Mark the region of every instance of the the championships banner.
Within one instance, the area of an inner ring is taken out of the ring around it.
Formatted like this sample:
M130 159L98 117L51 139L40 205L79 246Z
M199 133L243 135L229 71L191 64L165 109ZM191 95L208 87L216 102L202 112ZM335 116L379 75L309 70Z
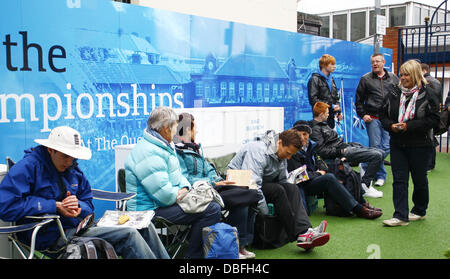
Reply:
M158 106L182 108L245 106L284 107L284 127L288 128L298 119L313 119L307 95L307 81L318 68L318 59L326 52L337 59L337 68L334 77L345 104L345 122L338 126L348 141L357 141L367 145L367 138L364 123L357 117L353 106L355 90L361 76L370 70L370 56L373 51L372 46L356 43L241 24L103 0L17 0L0 2L0 159L10 155L15 161L22 159L24 150L35 145L34 138L46 138L53 127L67 125L77 129L82 134L83 144L94 152L91 161L79 161L91 184L97 187L112 190L115 186L114 159L114 146L135 143L141 136L150 112ZM385 65L391 65L391 50L382 49L387 61Z

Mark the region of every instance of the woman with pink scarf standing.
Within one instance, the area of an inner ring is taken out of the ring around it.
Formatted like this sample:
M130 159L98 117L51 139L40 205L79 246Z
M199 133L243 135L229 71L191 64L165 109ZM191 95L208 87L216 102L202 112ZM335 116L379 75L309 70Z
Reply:
M439 101L428 86L426 81L422 74L420 63L414 60L409 60L400 67L400 81L398 86L394 86L393 90L385 98L379 115L384 129L390 133L391 164L393 179L393 201L395 210L392 218L382 222L387 226L407 226L409 221L421 220L425 218L429 200L427 172L427 164L433 145L433 128L439 124ZM408 188L409 174L411 174L413 184L413 208L409 211L408 198Z

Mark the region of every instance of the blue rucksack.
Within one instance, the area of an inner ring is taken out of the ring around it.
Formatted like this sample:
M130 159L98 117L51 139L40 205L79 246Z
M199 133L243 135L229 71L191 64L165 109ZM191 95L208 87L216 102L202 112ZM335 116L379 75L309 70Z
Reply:
M229 225L225 223L216 223L216 224L203 228L203 245L204 257L208 259L239 259L239 245L238 232L236 228Z

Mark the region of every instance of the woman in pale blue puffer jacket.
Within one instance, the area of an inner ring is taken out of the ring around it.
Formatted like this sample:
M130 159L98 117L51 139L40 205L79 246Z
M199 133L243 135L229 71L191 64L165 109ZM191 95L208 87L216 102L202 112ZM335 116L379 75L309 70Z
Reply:
M127 210L154 210L160 206L164 207L169 206L175 203L178 192L184 188L190 188L190 184L182 174L175 150L160 134L153 130L144 130L143 139L132 150L125 163L126 174L127 192L137 193L135 198L127 202Z
M160 216L176 224L191 225L191 233L188 246L185 252L185 258L203 258L202 239L202 228L218 223L221 217L221 206L213 201L203 212L192 214L184 212L176 202L178 196L189 190L191 185L182 174L172 139L176 131L178 118L174 110L168 107L159 107L152 111L147 123L147 128L144 132L143 140L137 143L125 161L126 179L127 192L136 193L136 197L127 202L127 210L155 210L155 216Z

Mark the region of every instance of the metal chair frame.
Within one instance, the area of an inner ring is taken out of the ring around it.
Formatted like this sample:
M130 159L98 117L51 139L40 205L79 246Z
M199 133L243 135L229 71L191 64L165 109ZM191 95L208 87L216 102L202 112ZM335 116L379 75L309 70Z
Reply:
M24 218L37 220L33 222L19 225L15 225L13 221L12 226L6 226L0 227L0 234L8 234L8 239L11 243L11 254L15 248L23 259L32 259L36 256L38 251L41 255L41 257L56 255L66 247L64 246L56 251L50 250L44 250L40 251L35 249L36 236L41 228L52 222L56 222L60 233L60 235L66 244L69 242L64 232L59 215L44 215L40 216L27 216ZM107 191L95 189L91 189L94 199L112 201L117 203L117 209L124 211L126 208L126 202L137 194L133 193L123 193ZM33 231L30 245L20 242L17 237L17 233L31 230ZM7 173L14 166L15 162L10 157L6 157ZM25 250L28 250L28 256L27 254Z

